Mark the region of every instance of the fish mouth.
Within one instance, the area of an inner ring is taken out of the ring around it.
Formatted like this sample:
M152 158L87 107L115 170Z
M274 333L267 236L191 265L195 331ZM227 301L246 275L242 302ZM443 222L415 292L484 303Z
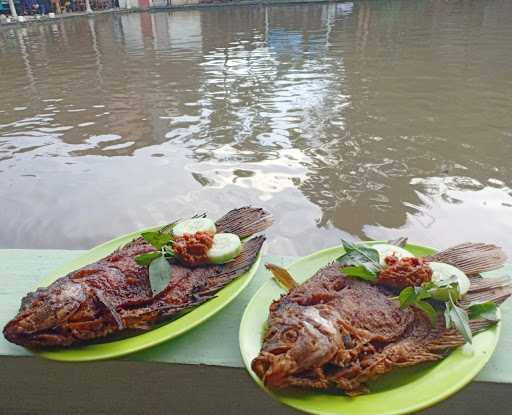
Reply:
M62 336L59 335L50 331L42 331L34 333L28 332L18 325L16 321L11 321L4 327L3 332L4 337L10 342L25 347L37 349L44 347L50 347L62 345Z
M3 328L3 334L6 339L11 342L23 346L28 344L31 342L32 334L30 334L24 329L18 325L16 321L11 321Z
M289 385L287 379L289 375L295 373L298 369L297 363L285 354L276 355L268 352L262 352L252 361L251 368L263 381L266 386L277 388L282 388Z

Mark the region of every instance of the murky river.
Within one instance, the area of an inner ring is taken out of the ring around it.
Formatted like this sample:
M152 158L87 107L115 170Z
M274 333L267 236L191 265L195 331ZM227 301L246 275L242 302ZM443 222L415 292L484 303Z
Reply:
M277 254L304 254L339 243L339 237L383 239L406 234L415 242L442 247L467 240L499 242L512 255L512 1L416 1L404 0L268 7L231 7L173 12L103 15L0 30L0 248L86 248L126 232L205 210L216 216L233 207L250 204L269 208L277 219L266 251Z

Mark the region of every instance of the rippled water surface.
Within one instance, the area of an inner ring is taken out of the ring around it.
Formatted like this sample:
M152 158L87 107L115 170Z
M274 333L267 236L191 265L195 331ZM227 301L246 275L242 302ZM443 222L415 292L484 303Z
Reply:
M126 232L204 210L217 217L230 208L248 204L267 207L277 219L266 250L276 254L304 254L339 243L339 237L386 238L407 234L415 242L442 247L469 240L498 242L512 253L512 1L408 1L403 0L269 7L231 7L145 14L121 14L79 18L0 30L0 248L86 248Z

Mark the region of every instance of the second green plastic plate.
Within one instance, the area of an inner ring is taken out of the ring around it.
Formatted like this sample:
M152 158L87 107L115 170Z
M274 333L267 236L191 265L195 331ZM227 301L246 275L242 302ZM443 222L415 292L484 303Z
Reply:
M266 388L250 366L252 361L259 353L262 344L263 330L267 319L270 303L284 292L282 288L270 278L254 296L245 310L240 327L240 347L244 363L252 378L273 397L285 404L300 410L314 414L325 415L394 415L415 412L432 405L450 396L471 381L489 360L496 346L499 335L499 325L473 337L473 354L464 354L461 347L452 351L448 357L434 364L425 364L403 369L395 370L370 383L371 393L351 398L340 394L333 394L306 391L290 392L273 391ZM297 260L287 268L299 283L308 279L321 267L331 262L345 251L340 247L333 247ZM424 256L434 253L433 249L415 245L407 245L407 249L417 256Z

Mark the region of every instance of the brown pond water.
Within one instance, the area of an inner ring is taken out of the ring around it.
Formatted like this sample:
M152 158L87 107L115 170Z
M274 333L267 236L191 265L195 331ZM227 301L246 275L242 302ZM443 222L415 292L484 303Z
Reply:
M508 1L414 1L406 0L266 7L230 7L159 13L102 15L0 30L0 248L87 248L126 232L206 210L216 217L232 207L249 204L267 207L277 217L266 251L277 254L304 254L339 243L340 237L383 239L407 234L414 242L441 247L468 240L498 242L512 255L512 3Z

